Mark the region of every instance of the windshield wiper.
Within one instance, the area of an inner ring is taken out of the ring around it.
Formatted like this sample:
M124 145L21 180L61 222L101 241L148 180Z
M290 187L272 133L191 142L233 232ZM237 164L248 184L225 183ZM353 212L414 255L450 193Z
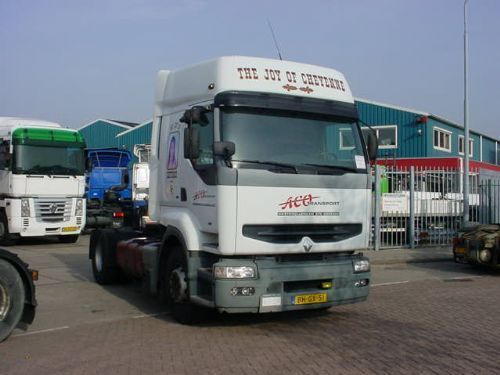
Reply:
M330 165L316 164L308 163L303 165L309 166L323 168L336 171L343 171L356 173L359 171L355 168L343 166L334 165Z
M292 164L283 163L271 161L250 160L232 160L232 162L250 163L257 164L274 166L283 168L292 169L294 173L297 173L297 166Z

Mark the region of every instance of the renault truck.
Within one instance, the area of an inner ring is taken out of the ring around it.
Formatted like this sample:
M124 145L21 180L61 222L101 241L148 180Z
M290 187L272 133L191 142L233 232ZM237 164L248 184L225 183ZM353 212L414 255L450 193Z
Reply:
M331 306L364 301L368 295L371 277L369 259L361 253L368 247L371 224L371 182L370 163L375 157L377 148L375 135L371 132L364 140L358 121L358 114L350 88L343 74L333 69L293 62L231 55L172 71L160 71L157 78L150 158L149 216L156 223L140 232L107 229L95 231L90 240L89 255L95 280L102 285L129 279L139 280L147 291L158 295L172 306L172 314L180 323L193 323L206 308L227 313L261 313L311 309L325 309Z
M58 236L61 242L70 243L76 242L81 231L85 224L85 206L83 197L85 187L84 172L85 168L84 139L77 130L62 128L58 123L24 118L0 117L0 244L10 245L22 237L47 236Z

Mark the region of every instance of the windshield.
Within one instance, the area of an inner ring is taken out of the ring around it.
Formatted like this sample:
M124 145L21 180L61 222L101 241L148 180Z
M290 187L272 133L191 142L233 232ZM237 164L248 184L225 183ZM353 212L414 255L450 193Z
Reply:
M79 147L64 146L60 147L35 145L14 145L14 161L12 170L14 174L32 174L55 175L83 175L85 165L83 148Z
M365 159L357 124L352 120L344 120L328 116L271 110L225 108L222 113L222 120L221 135L223 140L234 142L236 146L232 160L253 163L278 163L294 166L323 167L331 169L354 171L366 171Z

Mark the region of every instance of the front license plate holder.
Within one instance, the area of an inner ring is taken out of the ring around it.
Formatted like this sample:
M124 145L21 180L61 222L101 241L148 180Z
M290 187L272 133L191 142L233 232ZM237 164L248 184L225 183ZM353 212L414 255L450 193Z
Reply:
M79 228L76 226L73 226L69 227L64 227L62 228L62 232L73 232L78 230Z
M322 293L318 293L306 294L295 295L291 297L291 303L294 305L302 305L311 304L324 303L328 301L327 295L326 291Z

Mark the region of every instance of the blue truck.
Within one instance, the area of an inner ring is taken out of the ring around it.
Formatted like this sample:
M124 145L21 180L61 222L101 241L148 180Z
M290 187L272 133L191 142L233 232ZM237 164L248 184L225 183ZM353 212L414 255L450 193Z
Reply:
M86 228L118 228L127 225L133 214L132 192L129 169L129 164L132 158L131 152L125 149L111 148L98 148L94 149L87 149L87 166L86 185L87 213Z

